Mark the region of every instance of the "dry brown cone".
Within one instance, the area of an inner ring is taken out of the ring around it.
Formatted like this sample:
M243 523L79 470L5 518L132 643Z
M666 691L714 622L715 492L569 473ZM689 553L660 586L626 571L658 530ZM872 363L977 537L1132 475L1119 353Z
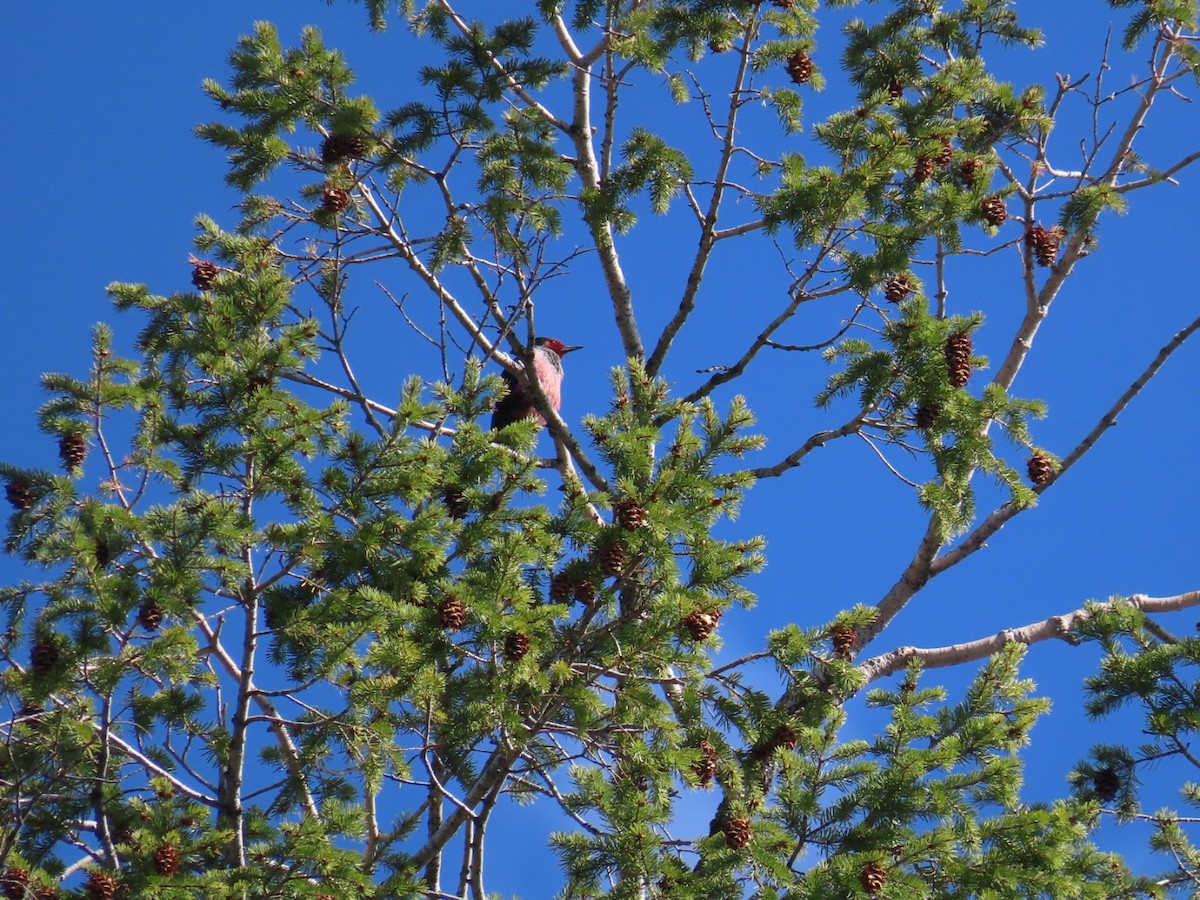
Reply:
M849 661L857 644L857 635L855 629L849 626L841 625L834 626L831 632L831 640L834 653L841 659Z
M1008 217L1007 207L1002 197L998 195L992 195L980 202L980 213L989 226L998 227L1004 223Z
M5 898L12 900L23 900L26 895L26 890L30 882L30 874L28 870L20 867L8 867L0 877L0 890Z
M359 159L365 154L366 148L365 141L360 136L331 134L323 141L321 149L321 161L326 164L334 163L347 159Z
M531 643L529 636L523 633L511 633L506 638L504 644L504 655L507 660L514 663L518 661L526 655L530 649Z
M467 616L467 609L463 602L456 595L447 595L438 605L439 618L442 625L446 630L455 631L459 630L466 624Z
M692 770L695 775L700 786L705 787L711 783L717 772L719 755L714 747L707 740L702 740L698 746L701 756L692 766Z
M1056 467L1050 456L1040 451L1035 451L1027 462L1027 469L1030 480L1035 486L1041 486L1047 484L1056 471Z
M83 435L74 432L61 435L58 446L60 459L64 467L69 473L82 466L87 454L87 445Z
M916 408L914 416L914 424L919 429L927 431L933 428L937 423L941 415L941 411L937 406L930 404L921 404Z
M950 138L943 138L941 147L937 152L932 155L934 163L941 168L946 168L950 166L953 160L954 149L953 144Z
M152 600L147 599L143 601L138 610L137 620L139 624L148 631L156 631L160 626L164 617L164 612L160 606Z
M769 738L754 748L753 754L756 758L763 759L770 757L778 748L794 749L798 739L795 729L786 723L780 723Z
M57 887L51 886L45 886L35 890L33 896L34 900L59 900L60 893Z
M596 587L593 580L585 575L575 578L572 584L571 593L572 599L582 604L587 605L591 604L595 599L596 593Z
M922 155L917 158L913 174L913 178L916 183L921 184L929 180L934 173L936 166L934 157L929 155Z
M193 264L192 281L193 285L199 290L205 291L211 289L220 271L216 265L210 262L197 260Z
M888 91L889 99L894 100L898 100L903 96L904 88L903 82L899 79L893 79L888 86Z
M162 876L171 876L178 871L180 860L180 854L178 848L171 844L163 844L154 851L152 859L155 872Z
M796 50L789 57L785 69L793 81L798 84L804 84L810 81L814 67L811 57L803 50Z
M1052 266L1056 259L1060 244L1065 234L1065 230L1059 226L1055 226L1048 229L1035 224L1026 234L1027 244L1032 248L1038 265L1044 267Z
M946 343L944 352L951 385L958 388L964 387L968 382L972 373L972 366L971 359L973 344L971 337L965 333L960 332L950 336Z
M38 675L45 675L50 673L59 662L61 655L60 651L56 643L49 639L42 639L33 646L31 654L31 667L33 672Z
M566 571L554 573L551 577L548 593L551 600L557 603L567 603L574 592L574 580Z
M6 487L6 499L16 510L27 511L33 507L35 500L32 481L21 476L14 476L8 480Z
M897 273L889 278L884 285L884 296L887 301L894 304L900 303L910 295L913 289L912 283L904 273Z
M751 823L747 818L737 817L727 820L724 824L722 830L724 834L726 845L732 849L742 849L750 844L751 834Z
M873 861L865 866L860 875L860 881L865 891L870 895L877 895L882 892L888 880L887 867L881 861Z
M117 883L113 877L102 871L91 871L85 884L88 897L92 900L112 900L117 894Z
M1121 777L1114 769L1107 767L1096 772L1092 778L1092 788L1100 802L1109 803L1115 799L1121 787Z
M627 554L624 547L618 542L614 541L598 549L597 559L603 578L619 577L623 574L627 560Z
M975 157L968 157L961 162L958 169L959 176L966 186L971 187L975 186L979 171L982 167L982 161Z
M333 214L341 213L351 205L351 195L347 190L338 186L326 184L322 194L321 208Z
M447 487L442 493L442 500L451 518L458 520L465 518L469 512L469 504L467 496L464 490L458 487Z
M635 530L645 525L646 510L635 498L627 497L619 500L613 506L614 517L616 524L627 530Z
M719 623L722 613L718 611L695 610L684 617L681 624L693 641L702 642L710 637Z
M772 0L773 4L778 7L784 9L792 9L794 5L794 0Z

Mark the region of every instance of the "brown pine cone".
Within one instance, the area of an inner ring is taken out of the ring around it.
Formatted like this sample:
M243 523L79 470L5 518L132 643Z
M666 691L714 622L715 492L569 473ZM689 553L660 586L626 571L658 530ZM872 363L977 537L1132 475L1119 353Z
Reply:
M902 98L905 86L901 80L897 78L892 80L888 86L888 95L890 100L897 100Z
M442 500L450 517L457 520L461 520L467 516L470 508L468 498L465 491L458 487L447 487L442 493Z
M1047 484L1056 471L1056 465L1050 456L1041 451L1035 451L1027 462L1027 469L1030 480L1034 485L1039 486Z
M860 881L865 891L870 895L877 895L883 891L888 879L887 867L882 862L874 861L866 865L860 875Z
M803 84L810 82L814 67L811 57L803 50L798 49L789 56L786 66L786 70L794 83Z
M321 208L332 214L340 213L351 205L351 195L347 190L338 186L326 184L322 194Z
M504 655L507 660L514 663L518 661L528 653L531 645L531 641L528 635L523 633L511 633L506 638L504 644Z
M751 834L751 824L748 819L740 817L728 819L724 824L722 830L724 834L726 845L732 849L742 849L750 844Z
M884 284L884 296L887 301L894 304L900 303L910 295L913 289L910 279L904 273L899 273L890 277Z
M914 423L917 428L921 430L927 431L933 428L937 423L941 415L941 410L934 405L928 404L921 404L916 408L914 416Z
M982 201L980 205L980 213L989 226L998 227L1004 223L1008 217L1006 205L1002 197L998 195L992 195Z
M1114 769L1107 767L1096 772L1092 778L1092 784L1093 790L1100 801L1106 803L1113 802L1120 790L1122 783L1120 776Z
M83 436L75 432L71 432L61 436L58 446L60 459L65 470L72 472L82 466L87 454L87 445Z
M345 159L359 159L366 153L366 144L361 136L332 134L323 140L321 151L321 163L328 164L339 162Z
M207 261L195 260L193 266L192 283L198 290L205 291L212 288L220 271L216 265Z
M26 895L26 890L31 881L28 869L13 866L6 869L0 876L0 891L6 899L13 900L23 900Z
M935 157L928 155L922 155L917 158L913 174L914 181L918 184L922 184L930 179L935 171Z
M634 498L626 497L616 501L613 507L615 523L627 530L636 530L645 524L646 509Z
M950 166L953 160L954 149L952 139L943 137L941 146L937 152L932 155L934 163L941 168L946 168Z
M457 631L465 625L467 620L467 610L465 605L456 595L447 595L439 604L438 609L439 619L444 629L451 631Z
M968 382L972 373L972 366L971 359L973 344L971 337L965 333L960 332L950 336L946 343L944 353L949 375L949 380L951 385L958 388L964 387Z
M59 900L60 893L57 887L51 886L44 886L34 891L33 900Z
M62 656L58 646L53 640L45 638L34 644L31 654L31 670L38 675L46 675L53 671Z
M6 499L17 510L26 511L32 508L35 502L35 498L32 481L22 476L13 476L8 481L6 487Z
M171 876L177 872L180 864L180 854L178 848L171 844L163 844L154 851L152 861L156 873L162 876Z
M116 895L118 886L116 880L105 872L94 870L89 873L85 886L88 896L92 900L112 900Z
M597 552L597 559L603 578L620 577L624 571L627 560L627 554L623 546L618 541L613 541L599 548Z
M698 746L701 756L691 767L699 785L705 787L711 783L717 772L719 756L715 748L707 740L702 740Z
M1044 267L1049 267L1053 265L1056 259L1060 244L1065 234L1065 230L1059 226L1055 226L1048 229L1035 224L1026 234L1026 242L1032 248L1038 265Z
M693 641L701 642L709 638L718 625L722 615L720 611L695 610L683 618L682 625Z
M148 631L156 631L160 626L164 617L164 612L160 606L152 600L146 599L139 607L137 618L138 623Z
M835 655L841 659L849 661L857 644L857 635L855 629L849 626L840 625L832 627L831 636L832 645Z

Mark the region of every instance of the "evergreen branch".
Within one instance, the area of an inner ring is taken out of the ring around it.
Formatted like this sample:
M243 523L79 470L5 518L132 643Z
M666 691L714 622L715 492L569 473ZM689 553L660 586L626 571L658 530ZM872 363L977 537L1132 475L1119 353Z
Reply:
M1200 605L1200 591L1192 591L1170 597L1158 598L1137 594L1121 600L1100 604L1093 610L1080 608L1019 627L1002 630L993 635L961 643L932 648L904 646L857 663L856 668L864 675L866 685L903 669L911 659L919 660L925 668L940 668L954 666L987 658L998 652L1007 644L1017 642L1029 645L1050 639L1061 639L1073 644L1079 642L1072 632L1078 624L1091 618L1096 612L1114 608L1118 603L1129 605L1146 614L1173 612Z

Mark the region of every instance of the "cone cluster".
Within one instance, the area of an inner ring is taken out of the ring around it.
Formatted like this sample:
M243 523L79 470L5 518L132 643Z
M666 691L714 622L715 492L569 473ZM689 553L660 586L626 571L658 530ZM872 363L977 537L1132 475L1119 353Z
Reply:
M448 595L438 604L438 615L443 628L450 631L456 631L460 629L466 624L467 616L467 609L461 599L454 595Z
M1027 469L1030 480L1034 485L1039 486L1047 484L1056 471L1056 467L1052 459L1046 454L1037 450L1027 461Z
M913 289L912 283L906 275L901 272L890 277L884 285L884 296L887 301L894 304L900 303L910 295Z
M59 441L58 447L60 459L64 468L69 472L79 468L85 460L87 452L87 443L81 434L72 432L62 436Z
M700 786L705 787L711 783L717 772L719 756L715 748L708 741L702 740L698 747L702 757L692 765L692 770L695 775Z
M868 895L879 895L887 884L887 868L882 862L874 861L865 866L860 874L860 882Z
M989 226L998 227L1004 223L1008 217L1007 207L1002 197L998 195L992 195L983 200L980 205L980 213Z
M810 82L814 67L811 57L803 50L797 50L788 57L786 70L794 83L803 84Z
M857 644L857 635L855 629L849 626L841 625L834 627L831 632L832 645L835 655L844 660L849 661Z
M1052 266L1056 259L1060 244L1065 234L1065 230L1057 225L1048 229L1040 225L1035 225L1026 233L1026 240L1028 245L1033 251L1038 265L1044 267Z
M199 290L205 291L211 289L219 273L218 267L213 263L206 261L196 261L193 266L192 279L193 285Z
M32 483L26 478L17 475L8 481L6 487L6 499L15 509L23 511L31 509L35 501Z
M718 625L722 614L718 611L695 610L683 618L682 625L693 641L702 642L710 637Z
M958 388L964 387L968 382L972 373L972 366L971 359L973 343L969 335L961 332L953 335L947 340L944 353L949 375L949 380L951 385Z
M751 824L748 819L741 817L736 817L727 820L724 824L722 830L724 834L726 845L732 849L740 849L749 845L751 836Z
M1092 787L1098 799L1106 803L1113 801L1121 788L1121 779L1118 773L1109 766L1096 772L1092 778Z

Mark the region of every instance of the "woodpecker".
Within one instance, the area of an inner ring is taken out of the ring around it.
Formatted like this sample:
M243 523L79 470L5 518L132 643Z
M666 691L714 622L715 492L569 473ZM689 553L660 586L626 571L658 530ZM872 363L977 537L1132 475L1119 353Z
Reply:
M564 377L562 359L567 353L580 349L580 346L567 346L555 338L539 337L534 340L533 354L534 371L542 390L553 409L559 410L561 402L561 386ZM497 403L492 417L491 428L497 430L517 421L532 418L540 425L546 424L544 418L537 410L533 394L528 385L506 370L502 374L508 389L506 396Z

